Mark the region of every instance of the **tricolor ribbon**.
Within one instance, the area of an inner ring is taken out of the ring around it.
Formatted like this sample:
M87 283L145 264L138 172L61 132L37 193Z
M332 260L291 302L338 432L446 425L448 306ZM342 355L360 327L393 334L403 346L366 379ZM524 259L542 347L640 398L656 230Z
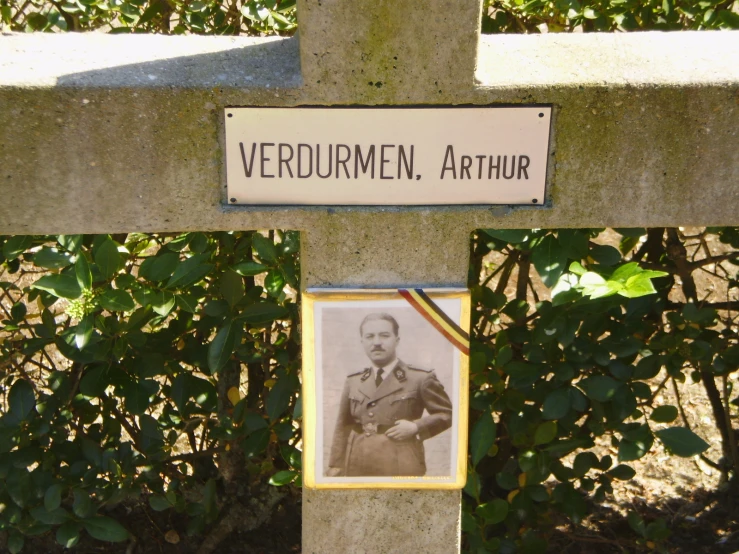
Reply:
M469 356L470 342L470 336L446 314L426 295L422 289L398 289L398 291L416 310L423 317L461 351L465 354Z

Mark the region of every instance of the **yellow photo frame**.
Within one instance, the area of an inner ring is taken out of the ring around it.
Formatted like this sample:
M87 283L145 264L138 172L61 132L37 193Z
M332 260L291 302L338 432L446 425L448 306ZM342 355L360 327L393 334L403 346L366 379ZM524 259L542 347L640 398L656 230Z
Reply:
M459 489L465 485L467 468L470 295L467 289L449 288L417 289L308 289L302 298L303 351L302 393L303 409L303 478L305 487L321 489L379 488L408 489Z

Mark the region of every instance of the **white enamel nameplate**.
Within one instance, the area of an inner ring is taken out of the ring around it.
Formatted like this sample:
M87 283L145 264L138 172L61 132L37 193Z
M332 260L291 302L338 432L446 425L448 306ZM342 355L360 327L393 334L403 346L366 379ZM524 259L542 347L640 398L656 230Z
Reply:
M228 203L254 205L378 205L543 204L545 197L551 107L527 107L373 108L227 108L225 112Z

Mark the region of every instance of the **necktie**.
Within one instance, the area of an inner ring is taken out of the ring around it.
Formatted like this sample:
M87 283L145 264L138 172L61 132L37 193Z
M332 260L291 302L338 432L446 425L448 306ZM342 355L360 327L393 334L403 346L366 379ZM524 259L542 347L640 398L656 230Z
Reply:
M381 367L379 370L378 368L377 375L375 381L376 382L376 386L379 387L383 381L382 375L384 371Z

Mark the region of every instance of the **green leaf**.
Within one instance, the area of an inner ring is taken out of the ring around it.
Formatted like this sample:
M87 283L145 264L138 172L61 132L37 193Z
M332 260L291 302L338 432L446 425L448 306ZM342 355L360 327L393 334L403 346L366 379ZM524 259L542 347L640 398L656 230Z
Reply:
M665 405L657 407L653 410L650 416L650 420L660 423L669 423L673 421L677 418L678 414L678 408L674 406L670 405Z
M531 230L509 229L483 229L481 231L492 238L511 244L519 244L528 240L532 232Z
M25 304L21 301L16 303L12 306L10 311L11 317L14 322L20 322L24 319L27 314L27 308Z
M589 238L587 233L580 230L572 229L559 229L557 232L557 238L567 257L574 260L579 260L587 257L589 249Z
M44 506L38 506L31 509L30 514L36 521L46 525L59 525L72 519L72 516L64 509L60 507L51 510L47 510Z
M484 519L486 524L497 524L503 522L507 516L510 508L507 501L499 498L496 498L489 502L480 505L475 509L476 514Z
M205 508L206 514L211 514L209 515L215 516L217 512L217 494L216 483L214 479L209 479L206 483L204 488L203 499L203 504Z
M3 246L2 252L5 259L9 262L14 260L21 254L33 245L33 236L27 235L18 235L9 238Z
M569 269L569 271L574 274L579 276L583 276L587 271L579 262L575 261L574 261L570 264Z
M74 547L79 542L81 526L78 522L69 522L61 525L56 532L56 539L59 544L68 549Z
M270 436L270 431L267 427L256 431L249 435L241 444L244 454L247 458L260 455L268 447Z
M542 280L547 287L552 288L564 272L566 267L567 257L559 242L553 235L549 234L542 239L533 249L532 258L533 263Z
M107 367L103 365L98 365L88 369L87 368L80 382L80 391L83 395L91 397L99 397L104 391L108 384L107 375Z
M273 241L256 232L252 236L252 244L257 255L262 262L266 262L268 264L273 264L277 262L277 252Z
M44 506L46 510L50 512L60 507L61 503L63 489L62 485L57 483L50 486L47 489L44 496Z
M642 271L637 262L630 262L617 268L610 277L609 280L617 281L625 284L629 278L639 274L642 272Z
M214 268L214 264L204 263L211 256L208 254L197 254L179 263L172 276L166 284L166 288L184 288L201 280Z
M628 298L635 298L655 293L656 291L649 277L643 274L638 274L640 275L633 276L628 279L625 285L625 289L618 291L619 294Z
M160 282L171 277L180 262L179 258L179 254L170 252L159 255L154 258L145 276L148 279L154 282Z
M8 494L14 503L21 508L25 508L31 500L33 491L33 486L31 482L31 477L28 471L24 469L20 470L16 469L8 474L8 478L3 481Z
M94 513L95 509L89 496L85 491L78 489L74 489L73 492L74 499L72 509L75 515L80 518L84 518L88 517Z
M55 296L70 299L76 299L81 296L82 290L79 285L76 278L70 275L64 274L54 274L52 275L46 275L33 283L32 287L37 289L44 290Z
M141 445L144 452L156 452L161 449L163 442L163 434L158 421L148 414L143 414L138 417L141 433Z
M72 253L76 255L83 243L84 235L79 234L75 235L60 235L56 238L58 242L63 248Z
M618 457L619 462L630 461L634 461L642 458L651 448L653 444L653 440L650 434L649 438L642 440L633 440L623 439L619 442Z
M105 279L111 279L118 271L121 267L122 263L122 259L117 246L111 239L105 239L98 247L95 252L94 257L96 263L101 273Z
M249 324L259 324L268 323L278 319L284 318L290 313L285 307L275 304L267 302L263 302L246 306L237 317L238 320L241 320Z
M571 403L570 392L568 388L561 388L553 391L546 397L543 404L542 415L545 420L556 420L565 416L569 411L571 407Z
M61 252L55 248L44 247L33 256L33 263L37 266L49 269L61 269L71 264L69 253Z
M621 253L615 247L608 245L602 245L594 244L590 250L590 255L596 262L605 266L612 266L620 262L622 259Z
M255 276L268 271L268 267L264 265L257 262L251 261L247 261L234 265L231 269L240 275L245 276Z
M472 460L472 465L476 466L488 452L495 442L497 431L497 426L490 413L484 413L477 422L470 436L470 445Z
M625 464L621 464L608 471L608 474L612 477L616 479L625 481L632 479L636 475L636 471L631 467Z
M23 535L14 529L11 529L7 541L7 548L10 554L18 554L23 548L25 541L25 539Z
M148 389L140 383L133 382L126 385L124 389L125 407L128 412L135 415L143 415L149 406L149 397L150 395Z
M89 264L84 254L80 253L75 263L75 276L80 289L84 290L88 290L92 288L92 276Z
M594 376L581 380L578 384L584 391L587 396L593 400L601 402L607 402L615 395L616 391L622 384L611 377L605 376Z
M234 320L230 320L220 329L209 346L208 351L208 364L211 374L215 374L224 367L230 358L234 350L241 340L242 326L240 322Z
M243 278L237 273L233 271L226 271L222 276L220 282L220 291L222 296L228 303L231 310L244 296L244 285Z
M271 421L277 420L288 407L291 395L297 393L299 386L299 382L297 378L294 374L289 374L279 378L268 394L266 402L266 412Z
M150 302L152 308L156 313L163 317L167 316L175 306L175 296L171 293L167 291L158 291L151 297Z
M644 521L639 514L633 511L629 511L627 518L630 526L639 536L646 537L646 527Z
M81 351L90 341L94 327L95 316L91 314L88 314L80 320L74 330L74 342Z
M173 506L165 496L159 495L153 495L149 497L149 504L153 510L159 512L167 510Z
M128 540L130 534L122 525L112 518L105 516L97 516L83 521L84 528L93 538L108 542L122 542Z
M675 455L682 457L691 457L700 454L709 448L709 444L690 430L684 427L672 427L654 432L668 450Z
M278 472L269 479L269 484L276 486L282 486L294 481L298 474L297 472L289 470L284 470Z
M546 444L552 441L556 437L557 433L557 423L554 421L548 421L543 423L538 426L535 432L534 439L534 445Z
M188 373L181 373L173 380L170 392L170 397L177 407L180 412L184 414L185 410L186 404L190 397L189 386L188 386L191 375Z
M576 477L580 478L585 476L593 467L597 467L599 462L597 456L592 452L582 452L576 455L572 468Z
M8 398L9 412L5 417L16 424L25 421L35 406L36 400L33 388L25 379L17 379L8 392Z
M270 270L265 278L264 285L269 295L275 297L279 297L282 292L285 285L285 279L281 272L277 270Z
M191 313L196 314L199 303L198 299L192 295L184 294L175 295L175 302L178 307L184 311Z
M131 311L136 307L133 299L129 293L123 290L108 288L97 298L101 307L111 312Z

